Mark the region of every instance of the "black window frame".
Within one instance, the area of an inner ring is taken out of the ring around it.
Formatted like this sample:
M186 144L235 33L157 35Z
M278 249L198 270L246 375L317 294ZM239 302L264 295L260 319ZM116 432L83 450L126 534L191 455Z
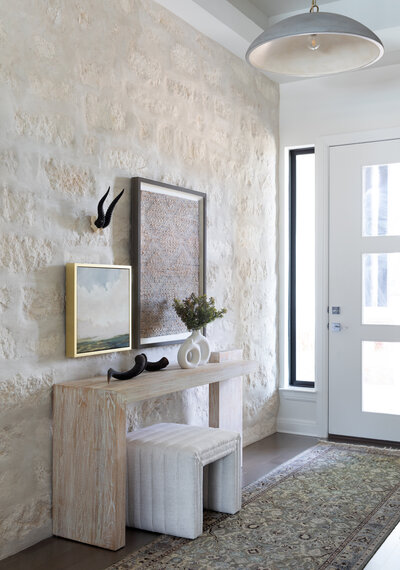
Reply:
M298 155L315 154L315 147L306 147L308 148L291 149L289 152L289 298L288 302L289 308L289 321L288 325L289 347L289 385L293 387L300 387L313 389L316 386L314 381L297 380L296 373L296 211L297 189L296 191L297 175L296 160Z

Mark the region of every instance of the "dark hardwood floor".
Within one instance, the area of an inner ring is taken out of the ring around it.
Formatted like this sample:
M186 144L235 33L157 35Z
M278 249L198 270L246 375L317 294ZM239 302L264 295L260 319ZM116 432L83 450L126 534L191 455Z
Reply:
M103 570L140 547L154 540L157 534L127 528L126 541L126 546L118 551L114 552L55 537L49 538L23 551L0 562L0 570ZM274 469L317 443L318 438L277 433L245 448L243 455L243 486L250 484ZM400 570L400 524L367 566L367 570Z

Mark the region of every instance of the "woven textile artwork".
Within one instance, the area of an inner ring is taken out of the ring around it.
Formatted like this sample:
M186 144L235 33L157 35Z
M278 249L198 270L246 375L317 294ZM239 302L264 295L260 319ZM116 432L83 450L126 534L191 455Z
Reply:
M186 328L173 309L174 296L181 299L188 296L193 292L199 295L200 289L200 238L199 231L200 221L199 202L175 196L143 191L141 195L141 300L140 335L145 338L184 333Z
M110 570L127 570L141 568L156 570L167 569L205 570L218 569L267 570L362 569L400 520L400 451L342 444L321 443L266 476L243 491L243 508L234 516L209 511L205 513L203 534L193 541L160 534L155 541L110 567Z

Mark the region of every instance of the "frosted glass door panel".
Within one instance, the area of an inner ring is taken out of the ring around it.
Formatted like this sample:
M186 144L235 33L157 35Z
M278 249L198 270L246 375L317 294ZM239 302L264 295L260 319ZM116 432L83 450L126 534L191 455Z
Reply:
M363 324L382 325L400 325L400 253L389 253L385 254L363 254Z
M363 236L389 236L400 235L400 163L393 164L364 166L362 170L363 200Z
M378 342L364 341L362 344L362 411L375 413L400 415L400 385L399 362L400 342Z

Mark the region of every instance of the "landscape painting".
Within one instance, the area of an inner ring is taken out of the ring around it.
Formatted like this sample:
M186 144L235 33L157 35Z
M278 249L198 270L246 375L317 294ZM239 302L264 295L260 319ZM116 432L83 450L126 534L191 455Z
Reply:
M131 266L92 265L88 264L67 264L67 356L76 357L125 350L129 350L131 346Z

